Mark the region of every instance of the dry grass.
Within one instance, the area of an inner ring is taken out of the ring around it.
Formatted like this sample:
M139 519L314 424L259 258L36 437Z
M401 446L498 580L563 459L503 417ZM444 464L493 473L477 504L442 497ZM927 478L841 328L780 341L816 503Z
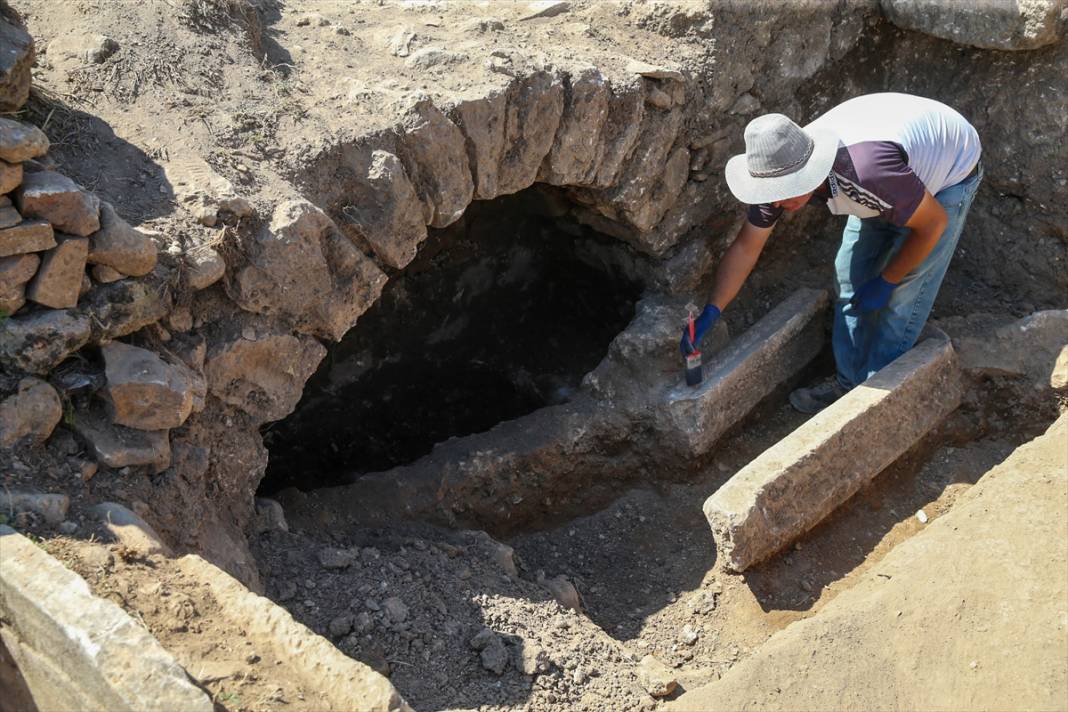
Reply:
M271 0L180 0L178 11L180 19L191 27L204 32L218 32L236 24L242 25L247 35L254 55L261 59L263 55L263 25L261 12Z

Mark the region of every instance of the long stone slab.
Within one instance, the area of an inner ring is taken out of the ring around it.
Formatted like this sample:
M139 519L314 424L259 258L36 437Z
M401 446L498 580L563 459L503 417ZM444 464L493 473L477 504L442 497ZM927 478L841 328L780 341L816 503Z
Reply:
M254 593L220 569L196 555L187 555L178 560L182 572L210 588L223 615L259 639L270 641L274 654L316 694L319 703L332 710L363 710L367 712L412 712L410 708L388 679L362 663L346 656L329 642L292 618L288 612L268 599Z
M13 529L0 524L0 614L3 643L13 657L39 710L181 710L211 712L213 705L210 699L188 680L184 670L154 638L117 605L92 595L85 581Z
M685 455L694 456L706 453L725 431L738 422L774 389L804 368L822 349L824 342L824 317L830 301L825 290L800 289L787 298L715 356L705 367L703 382L696 388L679 383L671 388L657 409L656 427L665 445L673 445Z
M777 552L817 524L904 453L960 404L963 389L956 355L949 340L942 335L926 339L749 463L707 499L703 507L720 553L731 570L742 571Z

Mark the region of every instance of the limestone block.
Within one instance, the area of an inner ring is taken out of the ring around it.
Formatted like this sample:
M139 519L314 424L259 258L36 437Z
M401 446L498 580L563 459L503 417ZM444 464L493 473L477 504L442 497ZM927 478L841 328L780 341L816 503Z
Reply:
M289 613L268 599L254 594L226 573L196 555L187 555L178 560L182 572L190 578L210 587L219 607L219 614L232 623L269 644L273 653L290 673L301 679L307 689L313 690L333 709L344 710L357 709L369 712L411 712L411 709L388 680L364 664L344 655L328 641L294 620Z
M21 185L23 177L23 168L21 163L9 163L0 159L0 194L5 194L9 193Z
M801 288L714 356L704 369L704 381L697 387L689 387L680 381L666 393L656 411L656 428L665 446L677 449L682 457L691 457L708 452L717 439L781 383L797 373L818 354L824 343L824 320L829 302L827 292Z
M90 245L88 260L91 264L105 265L124 275L135 276L142 276L152 271L157 262L157 248L150 238L130 226L116 214L112 206L106 202L102 202L100 212L100 229L90 236Z
M173 555L172 551L162 540L156 531L138 515L123 505L112 502L103 502L90 508L90 515L103 522L105 527L118 543L133 551L145 556L157 554L169 557Z
M66 308L76 306L80 295L88 251L88 239L79 237L61 237L56 247L45 253L35 277L30 283L26 292L27 298L37 303L54 308Z
M0 402L0 447L9 448L25 438L32 444L42 444L51 434L62 415L62 405L56 390L45 381L32 377L26 377L20 381L16 392Z
M88 236L100 228L99 214L100 210L100 201L94 194L84 191L68 177L53 171L46 170L26 174L22 184L15 193L15 201L21 214L27 217L37 217L45 219L57 230L79 236Z
M25 220L13 226L0 229L0 258L12 255L46 250L55 247L56 243L52 226L45 220Z
M445 227L458 219L471 201L474 188L463 132L428 99L418 103L403 119L401 128L402 134L398 147L398 155L424 206L423 215L424 223L436 227Z
M6 18L0 18L0 83L0 112L14 112L21 108L28 98L31 80L31 70L35 57L34 40L25 28L15 25Z
M116 468L145 465L151 466L154 472L161 472L170 465L171 454L167 430L147 431L128 428L111 423L103 408L95 406L86 411L79 411L74 414L73 429L89 446L96 460L107 467Z
M67 494L40 493L12 491L6 490L0 490L0 511L5 513L27 511L35 513L53 526L58 525L66 519L69 507L69 498Z
M192 250L184 256L185 269L184 274L189 287L196 291L204 289L221 279L225 275L226 264L221 255L211 247L200 247Z
M1016 2L946 2L942 0L881 0L882 9L891 22L902 28L921 32L958 43L994 50L1029 50L1055 43L1064 37L1064 14L1068 9L1068 3L1063 0L1031 0Z
M426 227L422 217L422 204L399 159L388 151L376 150L371 153L364 177L356 188L357 196L351 205L343 209L344 214L374 250L376 255L392 268L404 268L414 257L418 246L427 236Z
M244 411L261 422L281 419L291 412L301 397L304 385L326 353L326 349L314 338L275 333L258 336L254 341L239 336L210 345L204 368L210 393L219 399Z
M105 392L113 408L113 423L141 430L163 430L180 427L193 410L195 383L200 377L183 364L168 364L153 351L114 341L100 347L105 363L106 387Z
M35 126L10 119L0 117L0 159L10 163L18 163L45 155L50 145L47 137L40 129ZM0 20L0 28L5 23Z
M740 470L704 503L704 512L713 532L719 553L731 569L739 572L770 556L813 527L886 468L959 405L963 389L956 356L948 339L941 335L927 339L817 415Z
M276 208L272 222L257 234L255 243L249 248L249 264L237 274L235 299L243 309L259 313L287 315L297 321L299 331L339 339L377 298L386 279L384 274L367 258L351 247L341 260L347 264L348 274L336 274L327 258L341 253L345 238L339 235L335 225L322 211L307 201L287 201Z
M211 699L189 681L185 672L167 651L139 624L114 603L94 596L85 581L11 528L0 525L0 556L5 564L0 569L0 615L5 621L5 645L11 650L39 709L102 709L118 711L165 711L211 712L214 708Z
M553 143L539 170L538 179L554 185L587 185L596 173L601 131L608 109L609 89L607 81L595 67L588 67L570 76L570 87Z
M91 324L88 316L64 310L48 310L27 316L7 318L0 330L0 365L7 369L43 374L48 372L75 351L88 342L91 336Z

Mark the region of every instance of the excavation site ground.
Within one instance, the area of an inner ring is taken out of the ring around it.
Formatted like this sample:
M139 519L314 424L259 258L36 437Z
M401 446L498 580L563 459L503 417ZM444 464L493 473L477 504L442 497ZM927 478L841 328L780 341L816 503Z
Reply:
M1068 174L1065 170L1068 6L1063 0L1006 3L894 0L726 1L153 0L111 3L0 0L0 688L0 710L561 710L1068 709ZM913 348L814 417L790 407L790 391L833 376L834 263L845 218L812 206L782 218L748 281L703 343L701 384L687 386L678 341L688 313L700 309L745 214L723 178L750 119L777 111L805 124L848 98L879 92L911 93L947 103L973 123L982 141L983 181L926 328Z

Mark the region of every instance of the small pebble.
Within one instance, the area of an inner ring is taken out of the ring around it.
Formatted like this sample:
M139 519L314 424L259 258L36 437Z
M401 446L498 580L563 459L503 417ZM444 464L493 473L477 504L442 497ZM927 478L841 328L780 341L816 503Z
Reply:
M78 523L68 520L66 520L59 524L58 527L59 532L65 535L70 535L76 532L78 528Z
M928 516L922 508L916 512L916 516L919 521L925 525L928 521Z

